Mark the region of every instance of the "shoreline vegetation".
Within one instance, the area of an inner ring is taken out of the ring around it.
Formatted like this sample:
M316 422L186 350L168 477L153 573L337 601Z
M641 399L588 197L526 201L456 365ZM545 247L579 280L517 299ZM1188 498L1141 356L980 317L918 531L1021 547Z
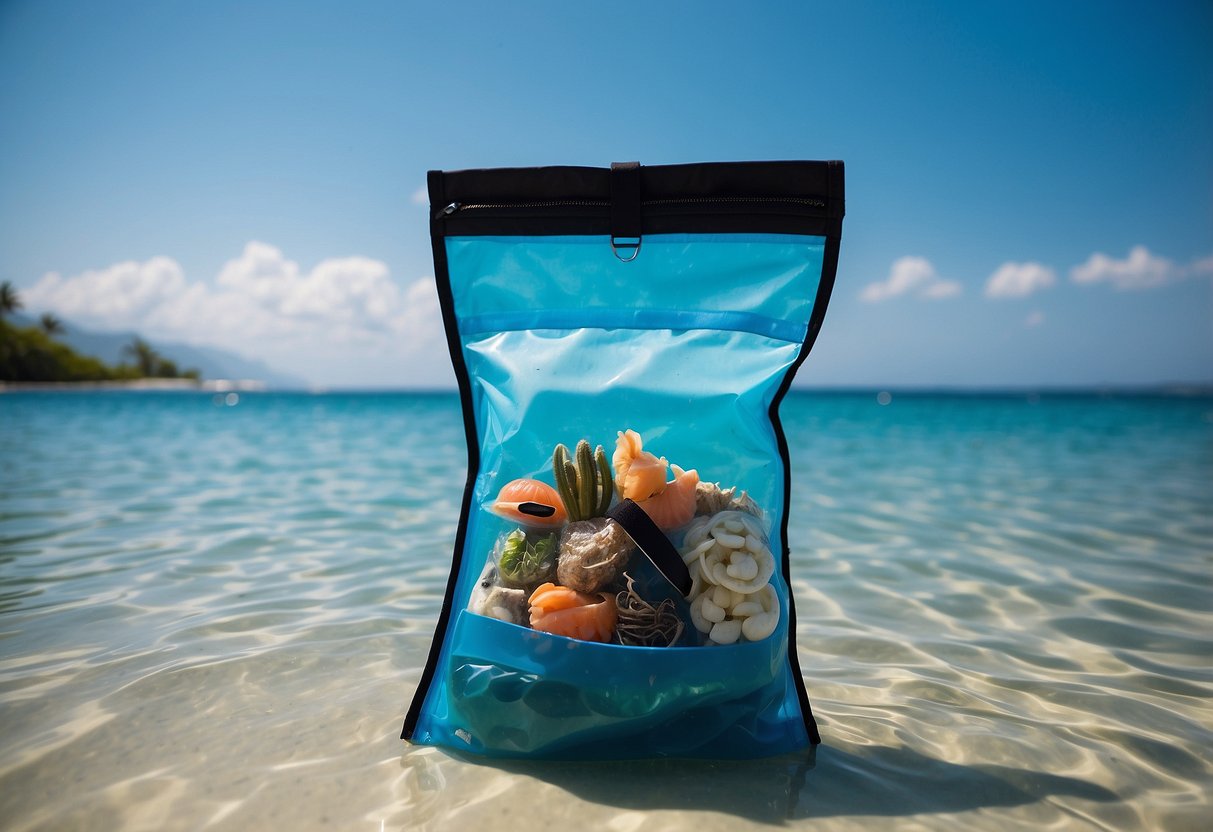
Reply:
M52 314L44 313L37 324L21 327L6 319L9 314L21 308L22 303L14 286L5 280L0 286L0 385L5 389L34 385L38 389L67 385L75 389L87 386L110 388L160 389L199 388L203 384L201 373L195 369L179 369L175 363L161 355L145 340L136 336L122 353L132 361L110 365L93 356L81 354L55 337L65 332L64 324Z
M186 378L135 378L129 379L86 381L12 381L0 380L0 394L19 392L89 392L120 391L172 392L176 391L217 393L234 392L262 392L268 389L266 384L259 380L200 379Z

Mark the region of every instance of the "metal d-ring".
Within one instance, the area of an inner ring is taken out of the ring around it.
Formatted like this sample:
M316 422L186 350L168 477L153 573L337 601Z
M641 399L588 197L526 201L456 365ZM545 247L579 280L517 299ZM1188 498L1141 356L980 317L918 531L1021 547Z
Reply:
M612 250L616 257L622 262L631 262L638 256L641 245L641 237L627 238L618 237L613 235L610 240ZM627 257L621 256L620 249L632 249L631 255Z

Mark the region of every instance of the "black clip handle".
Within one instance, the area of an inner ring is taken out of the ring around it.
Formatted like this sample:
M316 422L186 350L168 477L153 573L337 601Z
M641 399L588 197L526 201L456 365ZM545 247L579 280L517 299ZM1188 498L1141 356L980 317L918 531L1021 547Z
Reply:
M642 231L640 162L612 162L610 175L611 207L611 247L616 257L624 262L630 262L638 256L641 245Z
M607 512L606 516L619 524L666 579L684 598L691 591L692 582L688 568L671 542L642 508L630 499L624 499Z

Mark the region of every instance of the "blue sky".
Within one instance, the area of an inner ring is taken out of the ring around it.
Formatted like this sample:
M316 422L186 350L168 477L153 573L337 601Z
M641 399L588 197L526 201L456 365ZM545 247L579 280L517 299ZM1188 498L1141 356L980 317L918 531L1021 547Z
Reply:
M586 3L10 2L0 4L0 276L17 284L32 311L48 309L93 328L138 328L151 336L231 347L328 386L444 385L451 379L435 318L426 210L417 197L426 169L549 164L669 163L740 159L841 158L848 166L848 209L836 290L819 342L799 377L808 385L1083 385L1213 381L1213 49L1213 6L1207 3Z

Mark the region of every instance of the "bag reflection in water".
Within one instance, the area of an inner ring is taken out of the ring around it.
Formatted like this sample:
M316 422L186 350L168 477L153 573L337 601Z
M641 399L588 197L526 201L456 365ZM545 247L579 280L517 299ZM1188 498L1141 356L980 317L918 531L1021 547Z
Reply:
M436 276L450 350L460 387L469 451L469 475L445 601L426 667L405 722L403 738L491 756L584 759L660 756L743 758L778 754L820 742L796 658L787 539L789 461L777 407L817 335L834 282L843 213L843 168L840 162L758 162L641 167L633 162L606 169L562 167L429 173Z

